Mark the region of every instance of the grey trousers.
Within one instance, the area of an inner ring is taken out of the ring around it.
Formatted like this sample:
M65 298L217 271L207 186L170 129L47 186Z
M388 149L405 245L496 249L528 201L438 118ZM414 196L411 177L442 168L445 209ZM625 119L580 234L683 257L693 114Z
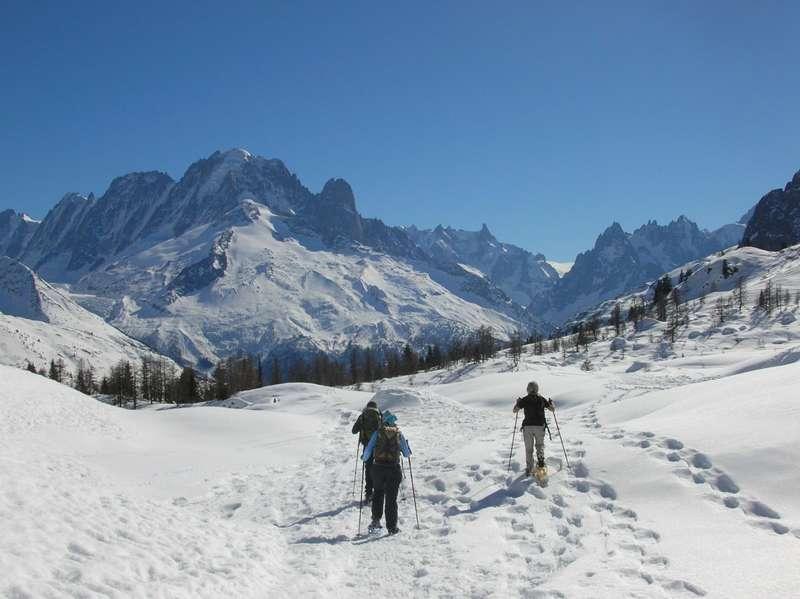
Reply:
M545 430L545 426L523 426L523 437L525 446L526 462L526 468L531 471L535 466L533 458L534 444L538 461L544 461Z

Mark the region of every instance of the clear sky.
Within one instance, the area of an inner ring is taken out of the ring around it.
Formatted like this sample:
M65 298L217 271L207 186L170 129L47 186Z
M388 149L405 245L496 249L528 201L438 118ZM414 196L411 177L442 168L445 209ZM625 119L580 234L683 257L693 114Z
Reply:
M0 13L0 209L13 208L41 217L67 191L103 193L113 177L135 170L164 170L177 179L190 163L217 150L241 146L257 154L282 159L311 190L318 191L329 177L343 177L353 185L361 212L392 224L447 225L476 230L485 222L500 239L565 261L592 245L597 235L614 219L629 230L653 218L663 223L683 213L709 228L737 219L769 189L783 185L800 166L800 49L794 32L800 19L798 2L374 2L134 2L27 2L8 0Z

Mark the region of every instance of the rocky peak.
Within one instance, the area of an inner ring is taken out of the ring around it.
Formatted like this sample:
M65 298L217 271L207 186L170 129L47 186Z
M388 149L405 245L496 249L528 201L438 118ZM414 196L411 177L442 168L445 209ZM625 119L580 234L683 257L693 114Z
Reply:
M168 174L157 171L148 171L146 172L134 172L115 178L110 184L108 189L102 197L101 200L115 199L140 193L144 189L151 188L158 188L162 191L175 182Z
M356 212L355 198L351 187L344 179L336 178L332 178L327 181L319 195L319 202L347 210L352 212Z
M4 211L0 212L0 255L5 255L13 257L17 257L23 251L25 246L34 233L39 223L24 213L18 213L13 210L9 209Z
M618 222L613 222L597 239L595 245L595 249L599 249L605 247L622 243L626 243L628 239L628 235L622 228Z
M771 251L777 251L800 242L800 171L793 176L783 189L774 189L761 198L755 208L746 228L741 242L741 246L751 246Z
M800 170L794 174L792 179L786 185L783 191L788 192L792 190L796 190L800 189Z

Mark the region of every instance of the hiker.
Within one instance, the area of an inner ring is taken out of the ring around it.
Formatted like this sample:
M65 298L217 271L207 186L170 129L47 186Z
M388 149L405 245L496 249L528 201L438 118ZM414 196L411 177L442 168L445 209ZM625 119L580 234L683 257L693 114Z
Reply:
M397 426L397 417L387 410L383 415L383 421L378 430L373 433L361 459L366 463L370 460L374 460L371 468L374 487L374 492L372 500L372 521L369 527L370 531L381 528L381 519L383 515L385 503L386 526L389 534L393 535L399 532L397 525L398 513L397 498L402 476L400 461L400 454L407 458L412 454L407 441Z
M382 416L375 401L371 400L366 405L354 424L351 433L360 435L359 440L360 444L366 447L375 431L379 428L382 420ZM372 458L365 463L365 494L366 502L371 502L373 491L373 481L371 472Z
M517 413L520 409L524 409L524 419L522 425L526 456L526 475L533 475L533 451L535 446L538 468L544 468L545 464L544 451L545 432L547 425L544 411L545 407L554 413L554 406L553 402L539 395L539 385L533 381L527 384L527 395L522 398L518 398L512 412Z

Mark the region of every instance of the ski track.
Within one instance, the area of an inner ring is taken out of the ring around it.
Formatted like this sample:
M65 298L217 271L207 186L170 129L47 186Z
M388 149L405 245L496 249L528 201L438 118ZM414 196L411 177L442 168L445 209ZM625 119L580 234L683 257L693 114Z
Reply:
M379 576L387 596L484 597L566 597L553 579L559 572L587 555L594 565L582 573L586 594L605 593L626 597L705 596L702 588L671 573L669 560L658 552L659 533L638 524L637 514L620 502L613 486L590 475L590 461L580 440L565 441L574 461L571 472L563 467L557 435L549 445L550 480L545 487L520 474L524 463L521 434L516 433L519 446L508 473L508 448L498 448L498 439L508 440L508 418L494 411L470 408L426 391L420 404L399 409L401 428L410 439L421 528L416 530L408 469L399 493L400 535L365 534L370 518L369 505L362 511L361 534L357 536L360 474L353 497L354 438L343 434L358 414L343 403L335 404L339 417L320 440L319 449L298 466L281 468L264 475L233 476L200 503L203 518L236 519L242 526L274 527L286 535L286 546L279 580L275 586L281 596L361 596L364 580ZM448 457L461 448L465 437L491 448L483 461L461 463ZM487 527L494 533L487 539Z

